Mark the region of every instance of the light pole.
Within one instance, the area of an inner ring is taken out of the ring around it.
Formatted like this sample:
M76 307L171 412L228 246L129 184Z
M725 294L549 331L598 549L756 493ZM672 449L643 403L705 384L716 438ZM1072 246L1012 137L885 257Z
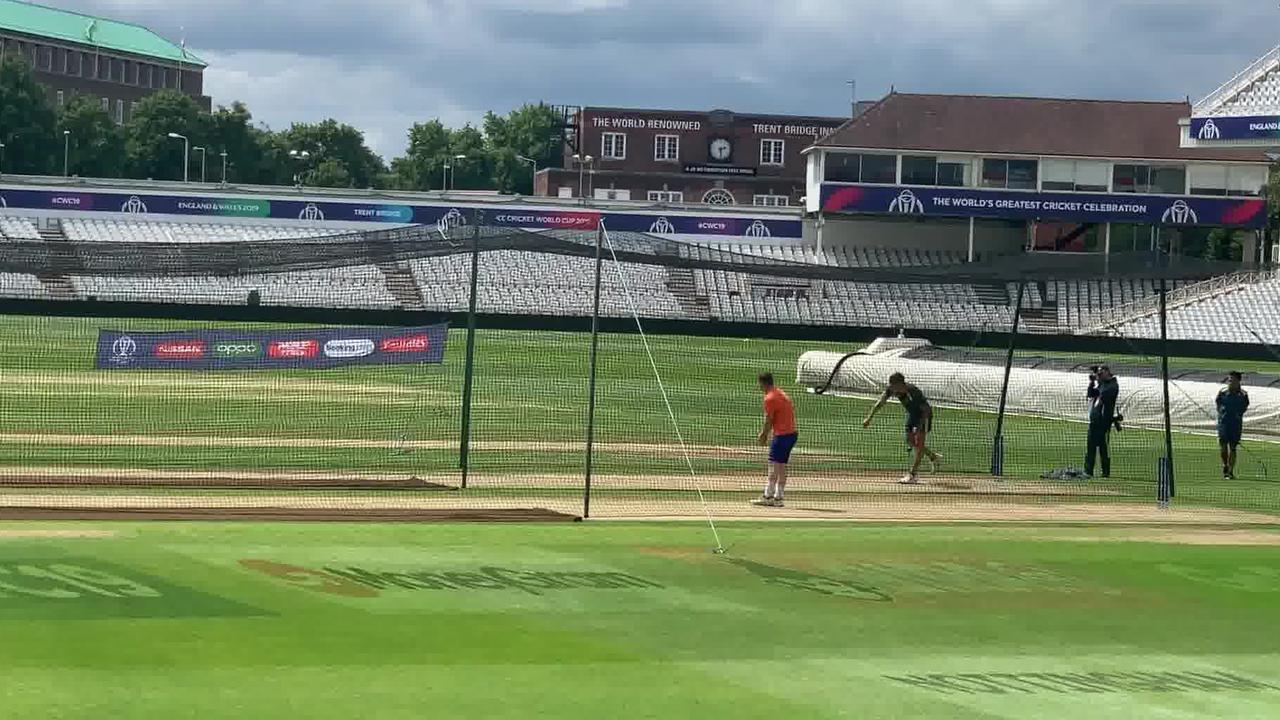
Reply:
M583 193L584 185L584 170L595 161L591 155L582 156L578 154L574 154L572 158L577 163L579 171L579 180L578 195L580 199L584 199Z
M294 177L295 187L301 191L303 178L305 171L305 164L311 156L310 152L305 150L300 151L296 150L290 150L289 156L300 163L304 163L304 166L295 173Z
M536 176L538 171L537 162L535 159L529 158L522 155L516 155L519 162L530 164L532 174L531 189L536 180Z
M5 143L0 142L0 177L4 176L3 175L3 171L4 151L6 147Z
M468 159L468 156L464 154L460 154L453 156L453 164L446 166L453 170L450 176L449 189L451 192L456 184L456 168L458 163Z
M195 147L192 152L197 152L201 154L201 182L203 185L206 181L206 171L207 151L205 147Z
M64 178L69 177L69 142L71 133L68 129L63 131L64 141Z
M189 182L189 170L190 148L190 142L188 137L175 132L171 132L166 136L171 139L179 139L184 142L183 183Z
M224 187L227 183L227 162L228 154L224 149L220 154L222 162L222 179L221 183Z

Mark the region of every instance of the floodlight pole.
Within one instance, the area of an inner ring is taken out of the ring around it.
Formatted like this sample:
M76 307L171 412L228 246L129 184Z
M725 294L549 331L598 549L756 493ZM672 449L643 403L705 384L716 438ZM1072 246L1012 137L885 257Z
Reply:
M461 435L459 460L461 472L461 488L467 489L469 476L469 458L471 426L475 345L477 325L476 319L478 288L479 244L480 226L484 220L484 213L478 209L473 215L471 253L471 276L465 358L464 381L462 404Z
M1167 280L1161 277L1159 291L1159 307L1161 342L1161 376L1163 392L1163 405L1165 444L1166 456L1162 458L1158 478L1158 502L1163 506L1167 506L1170 500L1176 496L1176 490L1170 398L1168 331Z
M1003 439L1003 428L1007 404L1008 391L1010 383L1012 367L1020 324L1022 307L1026 288L1026 280L1019 281L1015 310L1013 317L1005 365L992 453L991 468L991 475L998 477L1003 475L1003 458L1004 454Z
M583 509L583 518L590 518L590 497L593 467L595 416L597 393L597 375L600 303L601 297L602 265L603 260L602 247L605 228L603 221L598 221L595 246L595 259L593 309L591 324L591 342L589 356L588 401L586 428L586 446Z

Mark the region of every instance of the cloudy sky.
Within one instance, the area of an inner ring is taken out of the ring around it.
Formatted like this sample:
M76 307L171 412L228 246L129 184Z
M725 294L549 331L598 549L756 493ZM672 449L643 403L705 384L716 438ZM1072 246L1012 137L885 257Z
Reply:
M1280 41L1280 11L1275 0L39 0L46 4L144 24L175 41L185 35L190 48L210 63L205 90L220 104L244 100L258 119L273 127L334 117L363 129L372 147L388 158L402 151L409 124L434 117L455 125L478 120L487 109L504 112L525 102L841 115L848 113L849 80L856 77L861 98L881 97L890 87L917 92L1029 94L1132 99L1177 99L1204 94Z

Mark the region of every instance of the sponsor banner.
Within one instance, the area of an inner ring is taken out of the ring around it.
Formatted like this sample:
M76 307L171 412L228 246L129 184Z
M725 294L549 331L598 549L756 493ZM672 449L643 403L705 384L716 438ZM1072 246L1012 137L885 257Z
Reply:
M96 368L109 370L157 369L164 370L220 370L321 369L349 365L442 363L447 337L447 325L405 328L327 328L307 330L252 331L202 330L157 333L101 330L97 345Z
M1262 139L1280 139L1280 115L1271 116L1219 117L1191 118L1190 136L1197 140L1216 141Z
M1139 224L1263 228L1267 219L1266 201L1259 198L1215 198L1112 194L1052 193L985 190L958 188L933 188L823 184L821 196L823 211L829 213L859 213L925 217L976 217L1005 219L1135 223Z
M753 167L698 164L687 164L683 166L683 172L687 174L704 175L743 176L753 177L757 175L757 169Z
M650 213L600 212L538 208L475 207L463 205L401 205L214 197L197 197L110 193L90 193L0 188L0 208L148 215L153 214L188 216L264 218L310 222L347 222L433 225L447 235L473 223L476 210L483 212L485 224L534 230L551 229L594 230L603 218L611 229L647 232L656 222L660 228L669 223L679 228L677 234L752 237L802 238L801 220L779 220L733 216L663 216ZM707 166L720 173L734 168ZM749 231L760 233L763 226L769 235L747 235Z
M708 235L753 238L801 238L801 221L783 220L772 220L744 217L716 217L673 215L619 215L605 218L606 228L613 231L627 231L663 235Z

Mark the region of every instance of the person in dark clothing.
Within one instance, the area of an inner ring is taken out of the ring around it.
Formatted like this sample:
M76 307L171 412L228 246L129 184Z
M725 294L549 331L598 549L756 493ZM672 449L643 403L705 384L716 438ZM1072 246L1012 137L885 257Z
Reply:
M1115 410L1119 392L1119 384L1109 367L1104 365L1096 368L1090 376L1090 380L1086 395L1089 402L1089 419L1085 471L1088 476L1093 476L1096 458L1101 460L1102 477L1110 477L1111 469L1111 461L1108 444L1108 438L1115 421Z
M1218 413L1217 430L1220 447L1224 479L1233 479L1237 456L1237 450L1242 438L1244 416L1250 405L1249 396L1242 386L1242 374L1237 371L1231 371L1226 379L1227 385L1216 395L1215 404Z

